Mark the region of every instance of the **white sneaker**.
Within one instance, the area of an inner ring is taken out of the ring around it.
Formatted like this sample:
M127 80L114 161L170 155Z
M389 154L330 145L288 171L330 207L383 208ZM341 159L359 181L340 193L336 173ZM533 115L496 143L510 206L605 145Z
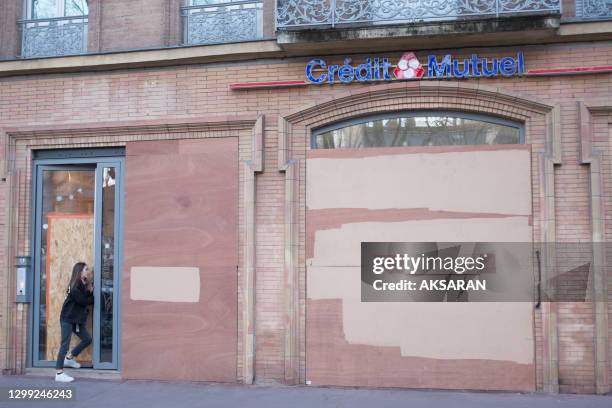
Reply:
M74 381L74 378L70 376L63 372L59 374L56 373L55 377L55 381L58 382L70 382Z
M79 368L82 366L74 359L76 358L69 359L65 358L64 361L64 366L67 367L75 368Z

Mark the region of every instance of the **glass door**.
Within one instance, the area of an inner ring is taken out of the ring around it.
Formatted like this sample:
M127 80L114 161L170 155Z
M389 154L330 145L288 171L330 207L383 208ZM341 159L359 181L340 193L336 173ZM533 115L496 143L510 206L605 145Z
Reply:
M85 327L92 336L93 342L76 359L85 367L115 369L119 368L118 353L118 337L119 277L121 229L122 159L105 160L101 159L76 159L67 164L55 164L58 160L43 160L35 162L34 184L33 259L35 278L32 341L32 365L37 366L54 366L60 343L60 314L73 266L77 262L86 262L92 270L93 287L95 303L90 309ZM73 336L71 349L79 339Z
M121 162L100 163L96 170L96 189L98 216L96 220L95 251L96 255L95 259L94 290L95 299L94 310L94 333L93 337L94 367L112 369L118 367L118 318L117 313L119 305L119 277L118 270L120 249L119 244L119 236L121 224L121 193L120 186Z

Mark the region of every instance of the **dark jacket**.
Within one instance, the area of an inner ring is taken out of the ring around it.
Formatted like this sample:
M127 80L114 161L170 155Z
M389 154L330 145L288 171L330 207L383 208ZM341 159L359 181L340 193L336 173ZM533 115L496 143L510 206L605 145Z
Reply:
M81 280L78 280L76 284L68 291L68 294L61 311L60 320L68 323L83 324L86 322L87 316L87 306L94 303L94 298L93 293L88 290Z

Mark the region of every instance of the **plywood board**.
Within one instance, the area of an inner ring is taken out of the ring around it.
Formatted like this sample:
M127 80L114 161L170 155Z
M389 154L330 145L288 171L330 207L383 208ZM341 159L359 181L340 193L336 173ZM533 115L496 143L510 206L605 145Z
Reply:
M238 181L238 138L212 138L206 139L131 142L127 144L125 183L124 265L122 272L122 330L121 335L122 379L154 379L180 381L236 381L237 319L237 247Z
M531 215L531 154L528 146L446 146L434 149L394 148L308 150L306 165L306 251L307 264L306 379L317 385L370 386L533 391L535 384L534 367L533 307L528 303L477 303L361 302L361 242L410 242L425 245L430 242L530 242L533 235Z
M86 262L89 266L93 265L94 249L94 221L93 214L73 214L51 213L48 217L47 242L46 286L47 352L46 359L56 360L61 341L60 316L62 306L66 296L66 289L68 285L74 264L78 262ZM78 361L89 364L92 360L92 348L90 344L78 357ZM90 334L92 333L92 315L93 305L89 309L86 327ZM72 336L70 350L79 342L78 337Z

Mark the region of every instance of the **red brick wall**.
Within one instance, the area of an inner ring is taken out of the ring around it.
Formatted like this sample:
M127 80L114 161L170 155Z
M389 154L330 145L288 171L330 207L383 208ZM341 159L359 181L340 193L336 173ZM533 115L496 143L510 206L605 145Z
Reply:
M598 113L593 113L592 125L593 135L593 146L597 151L601 152L601 170L603 177L603 204L602 213L604 218L605 238L606 242L612 242L612 152L609 147L612 139L612 112L600 112ZM612 254L608 250L606 256L608 276L608 332L609 345L608 350L608 360L612 354L612 268L610 268ZM612 363L609 359L609 378L612 378Z
M578 120L576 107L571 104L574 100L561 96L568 94L566 90L556 87L549 89L552 95L557 95L562 104L561 114L564 124L561 137L563 165L557 167L555 174L555 192L561 199L556 201L556 237L559 242L591 242L590 197L588 167L579 164L577 159L580 149L580 141L576 136L578 132ZM558 304L558 327L560 360L559 365L559 384L561 392L594 392L594 371L593 367L594 355L594 333L593 306L589 303L581 303L563 302ZM571 94L576 98L589 98L589 85L579 95L572 87ZM590 253L574 254L574 255L589 261Z
M257 382L280 381L284 375L284 352L283 343L284 339L283 302L283 254L279 252L283 245L284 219L283 190L284 174L273 170L277 165L277 140L272 136L275 132L275 121L270 117L265 123L267 136L264 145L264 172L256 177L256 268L255 272L256 288L256 309L255 316L256 326L255 330L256 346L255 374Z
M317 86L268 90L230 91L227 84L235 82L302 79L306 58L261 61L245 70L244 63L230 63L89 73L42 75L0 79L0 128L37 125L70 127L74 123L131 120L162 120L203 115L250 112L265 115L265 171L257 177L256 234L257 243L256 286L256 377L262 381L282 381L284 377L283 264L284 176L276 168L277 118L299 107L315 103L323 98L339 97L368 90L386 89L384 84ZM501 93L510 92L527 99L535 98L549 104L559 103L561 107L562 164L556 167L557 236L560 241L590 240L587 169L577 164L579 155L577 132L576 101L591 98L610 99L612 74L486 79L462 81L444 81L443 84L455 85L499 87ZM585 392L591 390L593 379L592 320L588 303L574 307L560 307L560 381L564 392ZM524 47L527 68L586 66L612 64L612 46L606 42ZM0 205L0 259L5 259L7 247L6 243L7 207ZM28 246L28 218L23 214L19 226L18 253L25 253ZM105 2L108 14L119 21L134 19L142 10L130 5L127 12L109 11L111 2ZM28 214L27 174L19 191L21 213ZM102 44L120 43L128 33L118 28ZM306 151L307 134L298 134L292 145ZM434 109L442 103L435 96L418 107ZM162 35L157 26L146 35L150 44ZM0 203L8 197L8 183L0 181ZM487 49L487 54L510 54L517 49ZM0 283L5 281L6 269L3 263L0 267ZM161 12L159 3L149 2L147 8ZM534 145L534 152L544 151L543 142ZM5 158L6 146L0 142L0 157ZM481 109L484 113L493 108L483 103ZM538 365L538 383L541 387L541 365ZM483 50L462 50L466 55ZM537 345L537 357L541 358L541 345ZM540 187L534 184L534 194ZM23 161L26 152L20 152Z
M167 25L169 17L168 0L133 0L128 2L120 0L106 0L101 3L100 12L100 39L99 43L100 51L146 48L157 48L165 45L168 41ZM178 7L174 12L179 13Z
M276 0L263 0L263 34L265 38L272 37L275 35L275 6Z
M20 31L18 30L17 21L23 18L22 12L23 0L6 0L1 2L0 3L0 60L5 59L12 59L20 54Z
M565 18L572 18L576 16L575 10L576 4L576 0L563 0L561 1L562 9L562 17Z

